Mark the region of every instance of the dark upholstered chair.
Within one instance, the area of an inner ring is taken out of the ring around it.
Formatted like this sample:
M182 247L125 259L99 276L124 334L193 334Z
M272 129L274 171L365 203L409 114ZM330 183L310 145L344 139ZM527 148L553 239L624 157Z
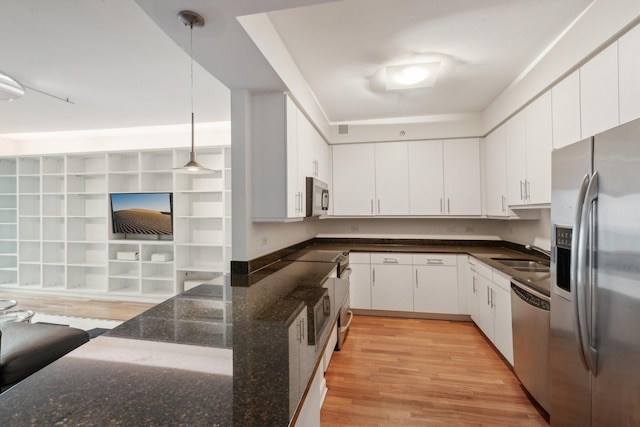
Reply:
M8 323L0 325L0 391L3 391L61 357L89 340L89 334L84 330L58 325L36 324L17 322L15 323Z

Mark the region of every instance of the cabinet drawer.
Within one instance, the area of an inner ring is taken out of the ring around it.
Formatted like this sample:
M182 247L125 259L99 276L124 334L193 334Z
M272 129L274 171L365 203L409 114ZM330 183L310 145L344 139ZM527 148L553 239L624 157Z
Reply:
M350 252L349 255L349 263L360 264L369 264L371 261L370 253L360 252Z
M457 266L457 255L453 254L412 254L412 261L413 265L438 266Z
M412 254L387 252L388 253L371 253L371 264L391 264L412 265Z
M493 278L493 269L489 266L481 262L477 261L476 264L476 271L482 276L490 280L494 279Z
M493 280L492 278L493 283L507 291L510 292L510 285L511 277L503 273L496 270L493 270Z

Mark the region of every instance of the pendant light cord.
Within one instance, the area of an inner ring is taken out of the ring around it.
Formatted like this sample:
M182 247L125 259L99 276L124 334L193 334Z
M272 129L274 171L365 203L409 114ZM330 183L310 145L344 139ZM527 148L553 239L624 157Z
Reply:
M190 25L190 66L191 88L191 154L192 160L195 160L194 132L194 74L193 43L193 22Z

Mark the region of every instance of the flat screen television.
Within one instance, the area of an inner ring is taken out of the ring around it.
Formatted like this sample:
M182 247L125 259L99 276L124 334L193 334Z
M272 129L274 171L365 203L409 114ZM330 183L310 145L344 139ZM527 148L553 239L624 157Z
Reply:
M113 233L119 233L139 235L146 235L169 236L173 235L173 212L172 193L111 193L110 197L112 220L112 229Z

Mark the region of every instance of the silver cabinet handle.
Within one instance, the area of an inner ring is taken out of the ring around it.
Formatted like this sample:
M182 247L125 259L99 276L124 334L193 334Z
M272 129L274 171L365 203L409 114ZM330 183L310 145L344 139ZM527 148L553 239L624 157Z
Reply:
M490 305L490 289L491 288L487 287L487 305Z
M395 263L395 264L399 263L399 260L396 258L383 258L383 263Z
M491 298L491 305L490 303L491 308L495 308L495 293L493 289L492 288L490 292Z
M476 278L474 275L472 278L472 291L475 295L476 291Z
M443 198L440 198L440 211L442 215L444 213L443 206Z
M523 182L521 179L520 184L520 200L524 200Z
M531 196L530 187L530 181L526 180L525 179L526 185L526 197L528 202L530 202L530 194Z
M451 214L449 213L451 213L450 204L450 200L451 199L447 198L447 213Z
M504 195L501 195L501 199L502 211L504 213L506 213L505 203L505 199L506 199Z
M372 198L371 201L371 214L374 214L374 202Z
M380 201L379 197L377 203L378 207L377 205L378 210L378 214L380 214Z
M427 264L430 265L440 265L444 264L444 260L442 259L427 259Z
M303 342L305 338L305 321L304 316L301 320L301 338Z
M372 270L372 286L375 286L375 266Z
M415 272L415 278L416 288L418 288L418 269L416 269Z

